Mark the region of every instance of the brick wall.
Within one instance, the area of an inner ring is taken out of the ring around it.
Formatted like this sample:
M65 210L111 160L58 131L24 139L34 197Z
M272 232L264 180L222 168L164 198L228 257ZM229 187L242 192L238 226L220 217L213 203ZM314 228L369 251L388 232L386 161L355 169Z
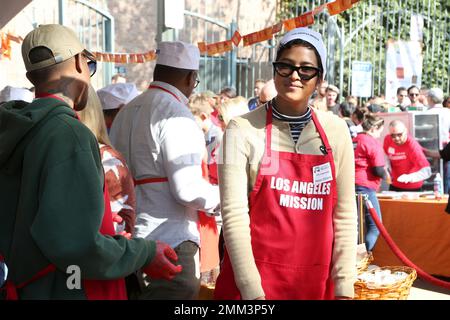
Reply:
M157 0L144 0L129 2L118 0L109 0L107 4L110 12L115 18L115 52L141 52L156 48L157 24ZM276 22L276 0L249 0L245 1L233 0L228 1L204 0L186 0L184 9L210 17L228 25L234 20L238 24L238 28L243 35L270 26ZM154 62L149 63L125 65L128 80L136 83L142 91L152 79ZM185 30L179 30L180 38L195 44L205 39L204 23L199 23L193 19L186 19ZM221 28L214 27L215 41L226 40L226 34ZM251 48L241 48L237 50L238 56L250 57L252 53ZM255 55L261 59L267 59L266 55L261 56L259 52Z

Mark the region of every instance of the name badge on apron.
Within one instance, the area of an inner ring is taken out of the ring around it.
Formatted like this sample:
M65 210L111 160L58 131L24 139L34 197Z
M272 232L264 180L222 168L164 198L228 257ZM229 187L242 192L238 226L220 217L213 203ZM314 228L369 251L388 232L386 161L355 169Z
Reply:
M314 184L318 184L330 181L332 180L332 173L331 166L329 162L326 163L322 165L315 166L312 168L313 172L313 182Z

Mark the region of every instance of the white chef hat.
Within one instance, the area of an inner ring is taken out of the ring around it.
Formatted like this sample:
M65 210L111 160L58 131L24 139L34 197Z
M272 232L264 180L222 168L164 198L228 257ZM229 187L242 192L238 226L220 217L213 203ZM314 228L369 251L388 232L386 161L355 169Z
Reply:
M6 86L0 93L0 102L5 102L15 100L22 100L27 102L31 102L34 98L34 94L28 89L9 86Z
M175 41L171 42L167 41L168 42L160 42L158 46L157 57L156 64L168 66L181 69L194 70L198 70L199 68L200 53L198 47L194 45L179 41Z
M107 110L116 109L120 107L120 106L129 102L140 94L136 87L134 83L115 83L98 90L97 93L99 97L102 104L103 110Z
M323 76L325 76L326 70L326 51L321 34L309 28L301 27L302 28L297 28L290 31L284 35L280 42L280 46L284 45L289 42L293 40L299 39L309 43L316 49L319 54L321 61L323 69Z

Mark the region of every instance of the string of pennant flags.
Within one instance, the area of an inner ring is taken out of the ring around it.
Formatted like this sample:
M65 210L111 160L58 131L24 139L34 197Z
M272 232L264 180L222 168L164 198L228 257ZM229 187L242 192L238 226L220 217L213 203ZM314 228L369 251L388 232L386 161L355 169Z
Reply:
M314 16L322 12L326 8L331 16L338 14L350 8L361 0L335 0L335 1L327 3L317 7L310 11L299 16L285 20L265 29L242 36L239 31L235 31L231 39L225 41L208 44L199 41L198 46L201 54L205 54L212 55L222 53L233 50L232 43L236 48L240 43L242 39L243 43L243 47L272 39L274 35L280 32L284 28L286 32L299 27L305 27L314 24Z
M230 51L239 46L242 41L244 47L272 39L274 35L280 32L284 29L286 32L295 28L313 25L315 21L314 16L322 12L326 9L331 16L338 14L353 7L359 0L335 0L319 6L310 11L299 16L282 21L275 24L262 30L244 35L241 35L237 29L229 40L222 41L208 44L205 42L200 42L197 44L201 54L213 55L220 54ZM157 53L156 49L145 53L127 54L113 54L97 52L94 53L99 61L107 62L128 63L138 63L150 61L156 59Z
M334 0L319 6L310 11L299 16L282 21L275 24L262 30L243 35L242 36L237 29L229 40L212 43L200 42L197 44L201 54L213 55L220 54L231 51L242 43L244 47L272 39L274 35L280 32L284 29L286 32L299 27L306 27L314 24L316 15L322 12L326 9L331 16L338 14L353 7L359 0ZM119 64L142 63L148 62L156 59L157 55L157 50L152 50L142 53L114 53L92 52L96 57L97 61L119 63ZM5 38L2 34L2 46L0 49L0 54L10 58L11 51L10 48L10 40L18 42L23 40L22 38L7 34L5 34Z
M16 36L10 33L6 33L0 32L0 57L3 57L11 60L11 41L19 43L20 43L24 40L20 36Z

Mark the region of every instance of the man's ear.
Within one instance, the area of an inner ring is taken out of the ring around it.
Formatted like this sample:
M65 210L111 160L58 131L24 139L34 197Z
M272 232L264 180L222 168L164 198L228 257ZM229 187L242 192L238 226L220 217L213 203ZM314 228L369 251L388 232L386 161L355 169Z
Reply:
M26 72L26 78L34 85L35 85L34 82L34 78L33 80L31 76L30 78L30 72Z
M196 82L197 75L196 71L190 71L188 75L188 82L189 80L188 85L190 86L194 86L195 84L195 80Z
M78 73L82 73L83 71L82 64L83 62L81 58L81 54L76 54L74 58L75 58L75 63L76 69Z
M204 112L201 112L200 117L201 120L204 121L210 117Z

